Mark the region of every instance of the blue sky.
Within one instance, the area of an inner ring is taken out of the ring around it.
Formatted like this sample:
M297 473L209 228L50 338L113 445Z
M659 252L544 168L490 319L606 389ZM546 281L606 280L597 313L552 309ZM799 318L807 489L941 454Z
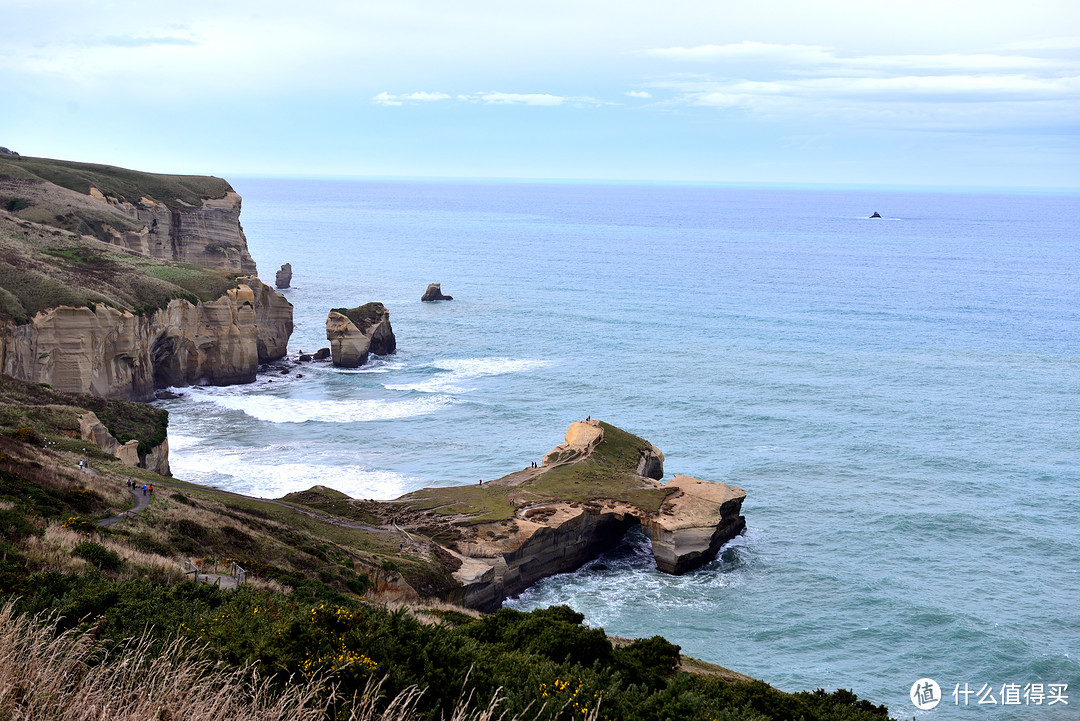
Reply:
M224 175L439 176L949 186L1080 187L1080 6L1075 0L913 0L885 3L872 0L638 1L441 2L405 0L207 2L0 0L0 144L24 154L117 164L151 171Z

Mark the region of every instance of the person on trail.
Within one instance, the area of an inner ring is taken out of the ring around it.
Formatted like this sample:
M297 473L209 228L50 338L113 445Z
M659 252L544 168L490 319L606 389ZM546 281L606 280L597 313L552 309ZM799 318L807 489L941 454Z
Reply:
M151 483L148 487L149 492L152 496L153 491L153 487Z
M143 484L142 487L142 491L144 496L145 496L147 492L147 488L146 484Z

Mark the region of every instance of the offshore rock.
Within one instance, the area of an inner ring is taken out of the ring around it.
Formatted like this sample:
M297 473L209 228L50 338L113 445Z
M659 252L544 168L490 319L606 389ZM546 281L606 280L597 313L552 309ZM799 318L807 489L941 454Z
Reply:
M287 339L292 330L292 307L285 298L254 278L247 278L216 300L193 304L183 299L172 299L165 308L138 315L101 304L77 307L61 306L39 312L25 326L7 322L0 331L0 367L3 373L28 382L47 383L59 391L144 401L153 399L155 389L196 384L224 385L254 381L259 363L284 356Z
M426 302L446 300L453 300L452 296L441 294L441 283L430 283L421 299L422 302Z
M292 275L291 263L284 263L276 273L275 280L275 286L279 289L286 289L290 287Z
M329 312L326 322L326 336L330 344L330 354L335 367L354 368L364 365L367 361L369 354L384 355L392 354L396 349L396 340L390 323L389 312L381 303L374 302L352 309L336 308Z

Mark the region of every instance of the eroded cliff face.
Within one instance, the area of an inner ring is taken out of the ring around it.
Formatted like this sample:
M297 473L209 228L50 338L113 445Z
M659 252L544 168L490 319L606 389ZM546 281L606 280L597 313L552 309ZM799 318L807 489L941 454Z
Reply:
M112 243L146 256L175 261L247 275L257 275L256 265L248 250L246 239L239 221L241 197L231 190L221 198L203 200L201 206L183 205L178 209L172 209L162 202L144 196L137 204L106 196L91 186L90 196L108 205L133 220L144 223L140 231L122 230L106 226Z
M505 598L517 595L542 578L575 569L618 543L628 529L639 525L650 538L658 571L680 575L713 559L722 545L743 531L746 522L740 513L745 491L736 487L679 475L663 484L663 455L654 445L598 421L572 423L563 443L548 453L539 467L532 467L477 486L413 492L397 500L405 510L396 511L395 522L442 540L440 548L454 558L456 588L448 600L482 610L497 608ZM469 509L488 513L504 499L512 510L510 517L478 522ZM455 507L463 509L462 516L448 523L444 520Z
M183 299L171 300L166 308L138 316L97 303L94 308L61 306L39 313L26 325L5 324L0 335L0 367L3 373L29 382L46 383L61 391L135 400L150 400L156 388L200 384L222 385L254 381L258 364L285 356L285 345L292 330L292 306L279 294L255 278L246 278L219 299L194 305Z
M168 443L167 439L141 457L138 451L139 441L132 440L122 444L113 436L93 412L88 411L79 418L81 439L93 443L106 452L112 454L124 464L133 467L142 467L164 476L171 476L168 457Z

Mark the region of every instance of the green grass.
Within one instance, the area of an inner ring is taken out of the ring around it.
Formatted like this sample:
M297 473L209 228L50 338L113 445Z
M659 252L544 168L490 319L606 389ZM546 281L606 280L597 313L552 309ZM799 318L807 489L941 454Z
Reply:
M30 427L52 441L74 450L87 446L87 442L78 439L79 425L78 417L86 411L93 411L113 436L122 443L132 440L139 440L139 453L146 453L166 439L168 420L168 412L145 404L121 400L108 400L92 396L57 392L43 385L28 383L0 374L0 429Z
M106 195L137 205L142 197L146 196L163 203L173 210L202 205L203 199L220 198L233 189L224 179L207 176L172 175L141 172L107 165L20 156L0 156L0 174L23 178L42 180L84 194L89 194L91 185Z
M331 309L331 312L335 312L345 316L360 330L364 330L382 316L386 310L384 305L379 302L370 302L358 307L350 309L342 308L337 308Z
M603 438L585 459L573 461L578 457L577 451L564 453L567 463L549 468L531 479L512 485L497 480L487 484L423 489L399 498L410 510L434 512L446 516L465 516L472 523L506 520L514 516L516 506L510 503L511 497L518 503L547 501L584 503L601 500L623 501L651 512L657 512L671 491L637 477L636 471L641 455L652 450L650 442L601 421Z
M378 516L363 508L361 504L345 494L323 486L316 486L305 491L290 493L283 497L282 501L295 505L303 506L319 512L325 513L336 517L370 525L377 525L382 522Z
M193 303L217 299L236 284L235 278L221 271L139 256L102 242L6 217L0 217L0 311L17 323L26 323L38 312L63 305L76 307L100 303L137 313L166 307L172 299L183 298Z

